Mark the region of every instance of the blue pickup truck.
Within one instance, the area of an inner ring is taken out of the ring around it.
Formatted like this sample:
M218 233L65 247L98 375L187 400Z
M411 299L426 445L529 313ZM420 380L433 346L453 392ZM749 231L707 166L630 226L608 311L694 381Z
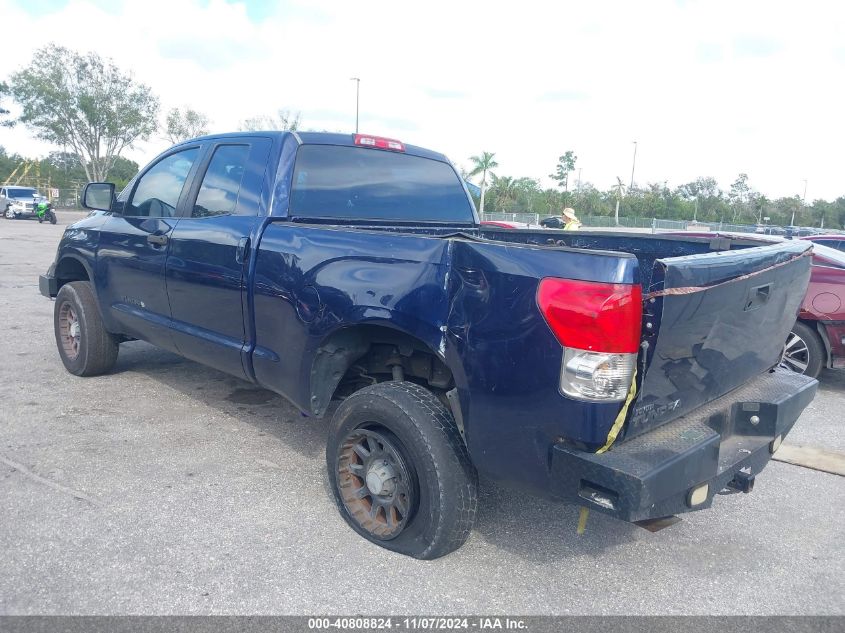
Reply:
M54 299L55 335L61 361L76 376L94 376L112 370L122 341L140 339L283 395L309 417L332 415L326 450L328 474L340 514L357 533L386 548L425 560L455 551L469 536L476 513L478 474L544 497L570 502L643 525L710 506L716 494L751 490L755 479L815 394L816 380L776 368L809 280L811 243L792 241L762 246L739 239L542 230L514 231L481 225L464 183L444 155L390 139L364 135L270 132L208 136L175 145L146 166L118 196L110 183L89 183L83 197L92 214L66 228L53 265L40 279L41 294Z

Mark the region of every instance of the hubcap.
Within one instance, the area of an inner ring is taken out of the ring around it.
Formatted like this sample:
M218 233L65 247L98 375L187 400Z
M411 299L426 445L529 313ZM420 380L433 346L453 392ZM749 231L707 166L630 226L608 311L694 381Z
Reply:
M366 484L370 492L375 495L384 496L388 496L392 494L395 489L395 484L396 476L395 471L386 459L379 464L375 463L368 468L366 479Z
M70 360L75 360L79 353L81 335L81 327L76 313L70 303L66 302L62 304L59 313L59 329L62 348L65 354Z
M414 510L416 497L416 480L394 434L382 429L359 429L352 430L341 445L337 462L337 476L340 495L344 505L357 524L372 535L383 540L395 538L404 528Z
M793 332L790 332L784 347L780 364L781 367L803 374L806 370L809 364L810 356L809 349L805 341L799 336Z

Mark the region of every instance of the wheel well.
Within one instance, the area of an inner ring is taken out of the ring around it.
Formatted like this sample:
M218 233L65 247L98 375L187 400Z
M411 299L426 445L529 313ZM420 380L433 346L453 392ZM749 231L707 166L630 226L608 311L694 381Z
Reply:
M86 268L79 260L71 257L64 257L57 266L54 273L57 281L57 288L61 288L65 284L74 281L90 281L90 277Z
M368 385L391 380L405 380L417 383L431 390L450 407L446 394L454 385L452 373L442 360L421 340L403 332L382 326L357 326L340 330L327 338L317 351L311 372L311 409L317 415L322 415L333 398L343 398Z
M830 342L827 335L827 332L822 324L815 320L798 319L797 322L803 324L814 332L821 342L824 352L823 367L828 368L832 368L832 351Z

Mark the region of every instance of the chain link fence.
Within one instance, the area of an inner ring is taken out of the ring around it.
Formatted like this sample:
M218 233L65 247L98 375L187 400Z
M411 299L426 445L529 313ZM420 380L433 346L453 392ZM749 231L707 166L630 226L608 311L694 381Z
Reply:
M63 210L77 210L82 209L80 202L80 198L82 190L81 188L62 188L60 189L53 189L48 192L42 192L49 196L54 207Z

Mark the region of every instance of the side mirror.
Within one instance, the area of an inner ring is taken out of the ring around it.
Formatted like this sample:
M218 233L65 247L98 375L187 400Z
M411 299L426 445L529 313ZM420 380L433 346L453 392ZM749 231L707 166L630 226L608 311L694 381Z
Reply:
M88 183L85 187L82 197L82 206L87 209L106 211L111 211L114 199L115 187L114 183Z

